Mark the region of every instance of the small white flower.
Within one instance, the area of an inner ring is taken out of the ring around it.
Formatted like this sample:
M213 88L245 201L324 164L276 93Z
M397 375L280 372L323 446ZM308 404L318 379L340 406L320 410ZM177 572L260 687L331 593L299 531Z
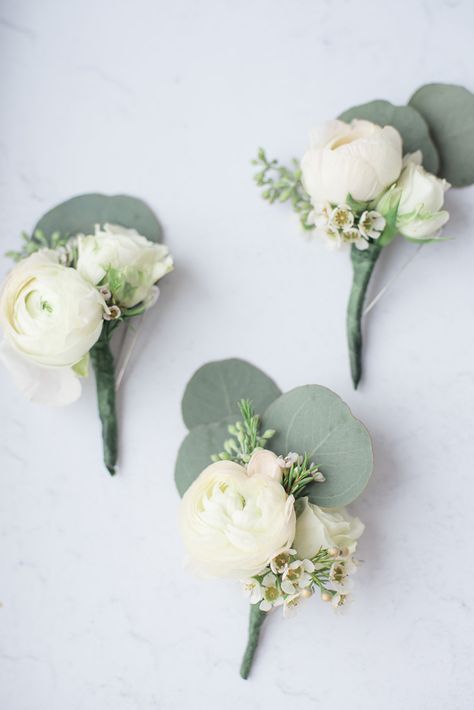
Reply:
M315 225L317 229L322 229L328 225L330 220L330 216L332 209L332 205L328 202L314 204L313 209L308 216L308 223Z
M271 571L262 579L262 587L263 601L261 602L259 607L261 611L269 611L274 607L279 606L285 602L277 585L277 578Z
M301 589L307 587L311 584L311 575L314 571L315 567L312 561L308 559L296 560L289 564L283 574L282 589L286 594L294 594L297 589Z
M249 598L250 604L255 604L261 601L263 597L262 587L259 581L255 578L251 578L243 582L243 590L245 595Z
M322 472L318 470L316 471L314 471L312 475L314 481L317 482L321 482L321 483L326 481L326 479Z
M363 237L367 238L378 239L385 228L386 222L385 218L378 212L374 211L365 211L361 216L358 224L359 230Z
M278 457L278 463L282 469L289 469L293 465L299 462L300 457L297 453L293 452L289 452L285 457L281 456Z
M338 229L328 224L327 226L321 229L316 229L316 234L324 239L329 250L339 250L343 243L343 240L341 234Z
M348 205L342 204L335 207L332 211L330 215L330 222L332 226L339 230L344 230L348 229L353 226L354 220L354 215L351 209Z
M284 602L283 609L283 613L284 617L287 617L293 615L302 598L302 596L299 592L287 597Z
M357 566L352 558L346 558L348 559L337 560L332 566L330 572L330 578L332 583L332 587L337 591L347 594L354 586L354 582L350 575L353 575L357 570Z
M101 294L105 301L107 301L111 299L112 295L107 285L103 286L99 288L99 293Z
M121 311L119 307L115 305L111 305L113 306L107 307L104 311L103 317L105 321L117 320L121 315Z
M347 571L345 565L343 561L337 561L332 564L329 574L331 581L339 583L342 583L345 579L347 575Z
M364 250L368 248L369 244L368 240L363 237L360 232L355 226L350 228L346 229L342 232L342 239L345 244L353 244L360 250Z
M291 549L287 549L281 551L271 559L270 564L270 568L272 572L276 575L284 573L290 563L291 557L295 555L295 550Z
M337 592L332 598L331 602L333 607L336 609L339 609L344 606L347 606L350 600L350 596L346 593L341 592Z

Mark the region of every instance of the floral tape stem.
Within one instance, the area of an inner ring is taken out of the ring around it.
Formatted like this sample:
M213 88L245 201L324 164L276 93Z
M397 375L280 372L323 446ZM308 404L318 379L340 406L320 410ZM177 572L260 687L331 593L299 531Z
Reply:
M252 666L253 660L258 644L261 628L267 613L268 612L261 611L258 604L252 604L250 607L250 616L249 623L248 640L241 666L240 670L240 674L243 679L247 679L249 675Z
M366 250L360 250L352 245L351 252L351 259L353 267L353 282L347 310L347 333L352 381L356 390L362 375L362 332L361 325L364 301L367 289L373 269L382 249L378 243L372 242Z
M102 426L103 454L105 466L111 475L115 474L115 468L117 460L118 442L118 432L115 395L115 373L113 356L109 347L110 331L105 323L101 336L90 352L91 361L95 372L99 415Z

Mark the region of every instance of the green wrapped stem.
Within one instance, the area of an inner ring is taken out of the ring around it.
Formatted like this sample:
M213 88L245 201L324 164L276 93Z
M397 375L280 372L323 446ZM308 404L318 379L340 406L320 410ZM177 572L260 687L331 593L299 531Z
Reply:
M254 657L258 644L261 628L267 614L267 613L260 610L258 604L252 604L250 607L250 612L248 636L248 640L240 670L240 674L243 679L247 679L251 669Z
M353 245L351 249L351 258L353 269L353 281L347 311L347 333L352 380L356 390L362 375L362 316L366 292L374 266L383 248L376 242L371 242L367 250L359 250Z
M110 474L114 476L118 450L118 428L116 410L115 385L115 370L113 356L109 346L110 330L105 323L101 336L90 352L91 361L95 372L99 415L102 426L103 456L105 465Z

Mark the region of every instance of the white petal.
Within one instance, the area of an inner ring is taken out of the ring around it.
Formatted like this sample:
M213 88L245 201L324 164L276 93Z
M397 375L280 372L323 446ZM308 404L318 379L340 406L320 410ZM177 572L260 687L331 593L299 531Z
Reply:
M449 219L449 213L446 211L441 211L432 215L428 218L417 218L405 224L400 219L400 224L397 224L400 234L407 237L417 239L428 239L436 237L439 231Z
M26 359L20 355L4 341L0 345L0 359L9 371L16 386L31 402L55 406L65 406L77 400L81 393L81 385L80 380L74 373L71 368L51 368L39 365Z
M287 594L294 594L296 590L295 589L294 585L288 580L283 580L281 584L281 590Z
M338 120L330 120L312 129L310 133L311 148L316 148L324 147L329 143L343 136L351 133L351 127L345 122Z
M267 587L272 587L274 586L276 582L276 578L274 574L270 572L265 575L265 576L262 581L262 586Z
M402 164L403 168L406 167L409 162L412 162L417 165L421 165L422 163L422 152L421 150L417 150L416 152L410 153L404 155L403 158Z
M252 476L256 475L263 476L267 476L280 482L282 479L282 471L276 454L271 451L263 449L258 449L253 453L247 466L247 475Z
M368 241L362 238L359 238L355 243L356 248L362 251L368 249L369 245Z
M332 202L338 203L344 202L349 194L356 200L370 200L376 197L381 191L381 185L374 167L361 153L361 146L354 142L334 151L325 151L323 156L321 169L322 175L321 185L323 194Z

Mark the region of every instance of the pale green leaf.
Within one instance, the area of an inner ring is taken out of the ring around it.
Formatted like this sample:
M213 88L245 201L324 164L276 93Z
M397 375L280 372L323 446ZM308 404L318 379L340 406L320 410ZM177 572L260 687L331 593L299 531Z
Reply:
M72 366L74 373L80 377L87 377L89 372L89 366L90 358L89 353L86 353L81 359Z
M271 402L277 398L281 393L275 382L259 369L247 362L239 359L227 359L222 361L210 362L198 369L189 382L185 390L182 402L182 414L185 423L189 430L199 425L217 422L232 414L239 414L238 402L242 399L250 399L256 414L261 414ZM219 450L223 447L221 442Z
M228 426L236 423L239 419L239 415L229 417L220 422L198 426L190 431L180 446L175 467L175 480L178 491L181 496L205 468L212 463L211 456L221 451L224 443L230 437Z
M60 204L46 213L39 221L32 232L39 230L50 240L55 232L59 232L63 236L73 236L79 233L89 234L94 232L95 224L111 223L134 229L152 241L162 241L162 232L159 222L150 208L140 199L124 195L111 196L91 193L72 198Z
M440 156L440 175L447 180L454 186L465 186L474 183L474 94L462 86L447 84L428 84L417 90L411 98L409 102L424 118L428 125Z
M366 429L351 413L347 405L332 390L316 385L307 385L292 390L282 395L271 404L263 415L263 428L275 429L276 433L271 442L271 448L278 454L284 455L291 451L301 454L307 453L312 461L317 464L327 480L323 483L313 483L306 490L311 502L323 507L339 507L350 503L358 497L367 484L373 469L373 457L370 437Z

